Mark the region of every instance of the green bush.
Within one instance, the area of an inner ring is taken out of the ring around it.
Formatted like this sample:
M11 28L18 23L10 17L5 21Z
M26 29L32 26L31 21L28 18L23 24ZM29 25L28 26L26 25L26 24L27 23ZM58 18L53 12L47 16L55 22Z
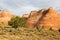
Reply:
M7 23L14 28L21 27L26 27L25 23L26 19L22 17L17 16L15 17L14 17L11 19L12 20Z

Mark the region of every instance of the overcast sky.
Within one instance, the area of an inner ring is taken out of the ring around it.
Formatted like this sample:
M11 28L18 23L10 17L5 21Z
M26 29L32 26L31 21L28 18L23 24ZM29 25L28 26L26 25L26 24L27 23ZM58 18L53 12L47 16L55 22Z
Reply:
M20 16L24 14L24 13L28 13L32 10L39 10L43 8L47 8L52 7L57 10L59 11L60 7L60 0L0 0L0 9L3 10L7 10L11 12L16 15L20 15Z

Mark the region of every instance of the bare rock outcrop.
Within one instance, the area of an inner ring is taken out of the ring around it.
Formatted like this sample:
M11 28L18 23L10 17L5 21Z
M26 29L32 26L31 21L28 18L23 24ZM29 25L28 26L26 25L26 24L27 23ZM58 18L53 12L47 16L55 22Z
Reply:
M3 10L1 11L0 12L0 23L8 24L8 20L9 22L10 20L13 16L10 12Z
M25 14L21 17L23 17L27 19L29 16L29 14Z
M33 11L31 12L29 17L26 22L26 25L31 28L35 27L36 26L42 27L43 29L48 30L51 28L51 29L55 30L59 30L60 28L60 14L57 12L51 7L52 8L46 9L48 10L43 9L39 11Z
M26 22L26 25L31 28L34 27L39 20L39 18L43 15L41 14L45 11L43 10L38 11L40 12L36 11L33 11L31 12L29 17Z
M38 22L38 26L40 26L46 30L49 30L50 28L54 30L59 30L60 28L60 16L53 8L49 8L47 11L47 12L43 18ZM42 16L43 16L43 15L42 14Z

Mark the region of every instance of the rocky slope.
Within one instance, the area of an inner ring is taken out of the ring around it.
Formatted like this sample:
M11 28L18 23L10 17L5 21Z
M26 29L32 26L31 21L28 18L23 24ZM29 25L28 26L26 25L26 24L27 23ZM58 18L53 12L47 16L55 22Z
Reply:
M46 30L52 29L55 30L59 30L60 28L60 14L57 12L51 7L51 8L46 9L42 9L38 11L34 10L36 11L31 11L31 13L30 14L26 14L22 16L25 17L27 19L25 24L29 27L32 28L37 27L37 26L42 28ZM8 20L9 22L10 20L14 15L13 16L10 12L6 11L0 11L0 23L8 24Z
M51 29L55 30L59 30L60 28L60 14L57 12L51 7L52 8L50 8L46 10L47 9L42 9L38 11L32 11L27 19L26 24L28 27L33 28L36 26L42 27L43 29L47 30Z
M13 17L12 13L11 13L7 11L3 10L1 11L0 12L0 23L8 24L8 21Z

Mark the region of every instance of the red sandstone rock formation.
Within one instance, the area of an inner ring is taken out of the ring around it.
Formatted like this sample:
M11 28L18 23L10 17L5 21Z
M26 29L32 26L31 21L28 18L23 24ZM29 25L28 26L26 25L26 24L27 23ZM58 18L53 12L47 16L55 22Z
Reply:
M21 17L23 17L27 19L29 16L29 14L25 14Z
M38 26L42 26L45 30L47 30L51 28L54 30L59 30L60 28L60 16L53 8L49 8L47 12L43 18L39 21ZM43 16L43 15L42 14L42 16Z
M13 16L10 12L6 11L0 11L0 23L8 24L8 20L9 22L10 20Z
M31 12L29 17L26 22L26 25L31 28L34 27L39 20L39 18L43 15L41 14L45 11L43 10L38 11L40 12L34 11Z
M50 28L54 30L59 30L60 28L60 14L59 14L52 8L47 9L49 10L45 10L43 9L39 11L31 12L29 17L26 22L26 25L31 28L32 28L37 25L37 26L41 27L46 30L49 30ZM32 15L31 16L31 14L32 14Z

